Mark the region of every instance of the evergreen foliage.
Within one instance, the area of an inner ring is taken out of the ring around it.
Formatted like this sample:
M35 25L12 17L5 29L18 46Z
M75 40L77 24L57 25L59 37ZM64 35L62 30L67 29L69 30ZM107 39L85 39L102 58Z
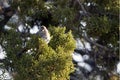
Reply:
M19 51L20 50L22 46L20 40L21 40L18 34L10 33L12 34L7 35L7 47L11 47L8 49L6 49L7 57L8 61L11 61L11 63L9 62L5 63L6 65L4 66L8 67L8 64L14 71L12 72L17 72L16 77L15 75L15 80L67 80L69 79L69 75L73 70L72 57L71 53L72 53L75 47L75 41L72 36L71 31L66 33L65 32L65 27L63 28L59 28L61 27L56 28L52 26L50 30L52 36L53 36L49 44L45 44L47 43L42 39L35 35L34 35L30 38L33 38L26 43L26 44L29 50L32 50L28 53L29 52L24 52L22 56L21 57L17 57L16 55L18 50ZM14 42L13 40L14 37ZM13 45L14 44L16 45Z
M91 54L92 58L94 55L94 59L99 67L100 66L101 66L107 70L103 71L108 74L113 72L116 66L115 65L119 60L119 46L118 46L120 42L119 39L119 8L120 10L119 4L120 6L119 0L8 0L10 5L10 7L6 8L4 8L4 6L2 11L1 4L2 0L0 2L0 45L5 52L7 56L4 60L0 60L3 65L1 66L0 67L4 68L13 72L17 72L17 76L16 74L15 78L17 80L68 80L69 78L68 74L72 71L73 67L71 59L72 59L71 53L72 53L75 47L75 43L74 39L72 35L79 37L84 40L88 41L91 45ZM49 30L51 35L51 40L49 44L46 44L38 35L34 34L30 34L30 28L34 28L32 27L36 25L38 26L42 25L44 25L48 28L49 26ZM19 24L23 24L22 25L24 29L22 33L18 29ZM7 25L12 29L8 30L4 29L5 24L6 25ZM14 19L13 14L15 14L18 16L18 20ZM18 53L21 53L22 51L22 55L18 57ZM85 35L84 34L88 35L87 36L87 40ZM16 20L13 23L12 20ZM55 26L59 26L56 29ZM86 24L82 24L81 22L85 23ZM66 26L62 28L61 26Z

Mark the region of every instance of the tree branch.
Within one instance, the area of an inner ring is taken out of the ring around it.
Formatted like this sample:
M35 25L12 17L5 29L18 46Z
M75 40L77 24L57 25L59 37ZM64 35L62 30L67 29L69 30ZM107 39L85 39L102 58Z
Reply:
M79 6L81 6L81 8L85 16L89 17L91 14L94 15L92 14L100 16L105 16L105 15L110 18L110 19L115 17L119 17L119 15L108 12L104 11L104 12L96 8L98 7L96 6L91 5L86 7L89 8L87 11L81 2L81 0L75 0L77 1Z
M82 7L81 8L86 16L89 16L88 13L80 1L81 0L77 0L78 4Z
M84 34L83 38L90 43L96 45L96 46L108 51L109 49L109 51L111 50L106 47L95 42L90 39L85 32L83 32ZM78 4L80 5L82 10L84 13L84 15L85 13L87 17L89 17L88 13L84 7L81 3L80 0L77 0Z
M109 51L111 50L106 47L95 42L91 40L91 39L84 35L83 38L90 43L97 46L98 47L103 49L107 51Z

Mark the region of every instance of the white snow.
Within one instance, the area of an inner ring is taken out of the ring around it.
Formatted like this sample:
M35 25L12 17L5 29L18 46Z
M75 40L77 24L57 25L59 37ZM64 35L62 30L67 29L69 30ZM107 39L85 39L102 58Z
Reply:
M78 66L81 67L90 72L92 71L92 67L88 64L84 62L80 62L79 61Z
M6 0L4 0L3 3L3 7L7 8L10 7L10 6Z
M37 33L39 31L38 26L35 25L34 27L30 29L30 33L33 34Z
M90 51L91 51L91 47L89 43L85 41L84 40L82 44L82 41L79 39L81 38L76 38L76 49L86 49ZM84 44L84 45L83 46L83 44Z
M30 33L33 34L37 33L39 31L38 26L35 25L33 28L30 28ZM21 24L18 28L19 31L22 32L24 31L24 26ZM28 24L24 24L27 26L28 26Z
M85 48L89 50L90 51L91 51L91 47L89 43L87 42L83 43L85 44Z
M87 6L90 6L91 4L92 3L88 3Z
M120 61L117 65L117 73L120 74Z
M78 53L74 52L72 55L74 61L79 62L83 62L83 58L82 55L81 55Z
M5 50L4 52L1 46L0 47L0 59L4 59L6 56Z
M12 23L16 23L19 24L17 23L19 18L18 15L14 14L10 20Z
M24 28L23 30L23 25L20 25L18 28L19 31L22 32L23 32Z
M85 27L86 26L86 22L82 21L80 23Z
M77 38L76 41L76 49L83 49L84 48L83 44L79 38Z
M10 27L6 25L5 24L4 29L9 30L12 28Z
M10 75L7 71L8 70L2 69L0 69L0 80L12 80L12 77Z
M89 55L83 55L83 59L86 60L90 59Z

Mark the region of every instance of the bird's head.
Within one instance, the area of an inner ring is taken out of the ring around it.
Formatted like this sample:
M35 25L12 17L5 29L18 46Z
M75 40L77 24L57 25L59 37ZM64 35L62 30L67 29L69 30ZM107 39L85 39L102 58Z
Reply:
M39 31L43 31L47 28L45 26L41 26L41 30Z

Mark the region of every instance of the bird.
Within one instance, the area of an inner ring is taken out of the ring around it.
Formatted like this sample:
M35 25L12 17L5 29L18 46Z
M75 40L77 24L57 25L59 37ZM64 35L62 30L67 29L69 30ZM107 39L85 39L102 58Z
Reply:
M44 40L46 40L44 41L48 44L50 41L50 34L48 30L45 26L41 26L37 34Z
M41 37L39 38L41 38L48 44L50 40L50 34L48 30L45 26L41 26L39 29L39 31L35 34ZM22 56L23 53L29 51L27 50L31 50L29 48L25 47L21 50L21 51L17 53L18 58L19 57Z

